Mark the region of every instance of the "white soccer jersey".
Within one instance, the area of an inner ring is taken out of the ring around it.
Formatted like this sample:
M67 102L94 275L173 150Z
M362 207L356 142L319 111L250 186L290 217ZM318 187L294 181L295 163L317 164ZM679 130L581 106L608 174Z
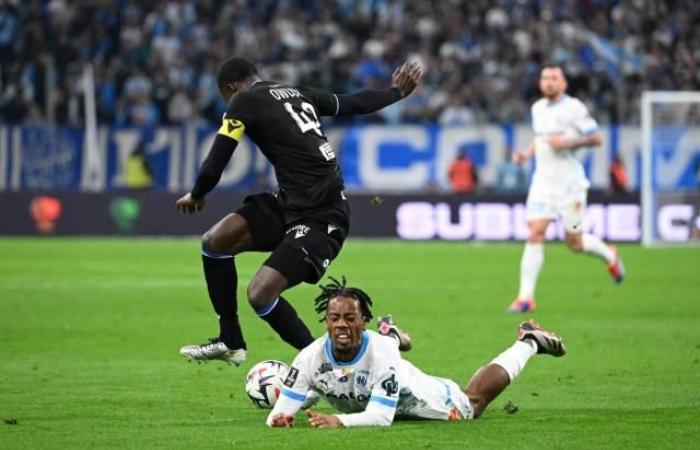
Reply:
M326 335L318 339L301 351L292 364L283 385L280 397L267 419L267 424L271 425L273 417L280 413L296 413L304 401L308 390L313 390L323 397L335 408L343 413L336 415L345 426L389 426L396 416L446 420L453 419L471 419L473 415L468 399L454 381L427 375L401 357L395 340L372 331L364 331L360 350L354 360L346 363L337 361L333 357L331 339Z
M596 121L592 118L586 106L579 100L565 94L558 100L552 103L544 97L533 104L531 111L535 136L534 140L536 167L532 182L533 188L575 191L588 188L589 184L582 165L579 160L574 157L573 150L564 150L554 151L547 142L548 135L559 135L563 137L578 137L594 133L598 128Z

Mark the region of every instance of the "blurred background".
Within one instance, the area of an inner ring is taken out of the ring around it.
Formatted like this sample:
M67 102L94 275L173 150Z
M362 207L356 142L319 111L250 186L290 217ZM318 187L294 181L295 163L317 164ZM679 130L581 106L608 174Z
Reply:
M601 126L604 142L600 148L578 151L592 184L587 229L610 240L640 241L643 227L639 193L646 176L654 196L650 218L656 240L687 241L700 236L697 192L700 185L700 109L691 98L653 109L649 141L654 163L643 173L642 93L647 90L698 91L700 77L700 3L694 1L398 0L203 0L137 1L0 0L0 201L3 205L1 234L198 234L250 192L275 189L274 173L249 140L238 148L204 214L193 218L176 217L173 200L191 188L200 162L206 156L225 105L218 97L215 76L218 64L231 55L245 56L259 64L263 78L343 92L389 85L392 71L406 59L420 62L425 72L424 82L412 96L371 116L324 120L324 128L338 156L352 198L354 235L430 239L522 240L526 235L522 207L533 167L512 165L509 154L531 142L530 106L539 96L537 81L543 62L561 63L568 75L569 93L584 101ZM557 238L562 230L551 226L550 237Z

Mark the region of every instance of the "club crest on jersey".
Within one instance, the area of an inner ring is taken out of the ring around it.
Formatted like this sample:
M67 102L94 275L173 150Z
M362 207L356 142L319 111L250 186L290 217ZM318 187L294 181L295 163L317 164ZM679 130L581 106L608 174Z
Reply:
M298 376L299 372L297 368L293 367L291 367L288 372L287 376L283 382L284 385L290 388L292 388L294 385Z
M287 230L287 234L294 232L295 234L293 238L298 239L305 236L309 233L310 229L308 226L301 224L294 226Z
M366 386L368 380L369 372L364 370L358 372L355 379L355 383L360 386Z

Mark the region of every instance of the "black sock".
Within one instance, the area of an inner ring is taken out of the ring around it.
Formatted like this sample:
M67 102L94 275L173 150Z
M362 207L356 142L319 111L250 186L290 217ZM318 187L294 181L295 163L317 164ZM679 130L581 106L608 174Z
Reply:
M279 335L283 340L295 348L300 350L312 343L314 339L309 330L297 314L295 309L284 298L280 297L275 302L267 307L257 311L257 314L271 326Z
M203 267L209 295L214 309L219 316L220 333L219 338L231 349L245 349L246 345L239 322L237 312L237 275L234 258L218 258L202 255Z

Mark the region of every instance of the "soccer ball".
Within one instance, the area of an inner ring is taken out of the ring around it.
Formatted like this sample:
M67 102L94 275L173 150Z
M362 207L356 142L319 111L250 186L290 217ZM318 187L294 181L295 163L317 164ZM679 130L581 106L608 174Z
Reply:
M289 369L287 365L279 361L273 360L266 360L256 364L251 368L246 377L245 386L246 393L256 407L264 409L272 409L279 397L282 383Z

